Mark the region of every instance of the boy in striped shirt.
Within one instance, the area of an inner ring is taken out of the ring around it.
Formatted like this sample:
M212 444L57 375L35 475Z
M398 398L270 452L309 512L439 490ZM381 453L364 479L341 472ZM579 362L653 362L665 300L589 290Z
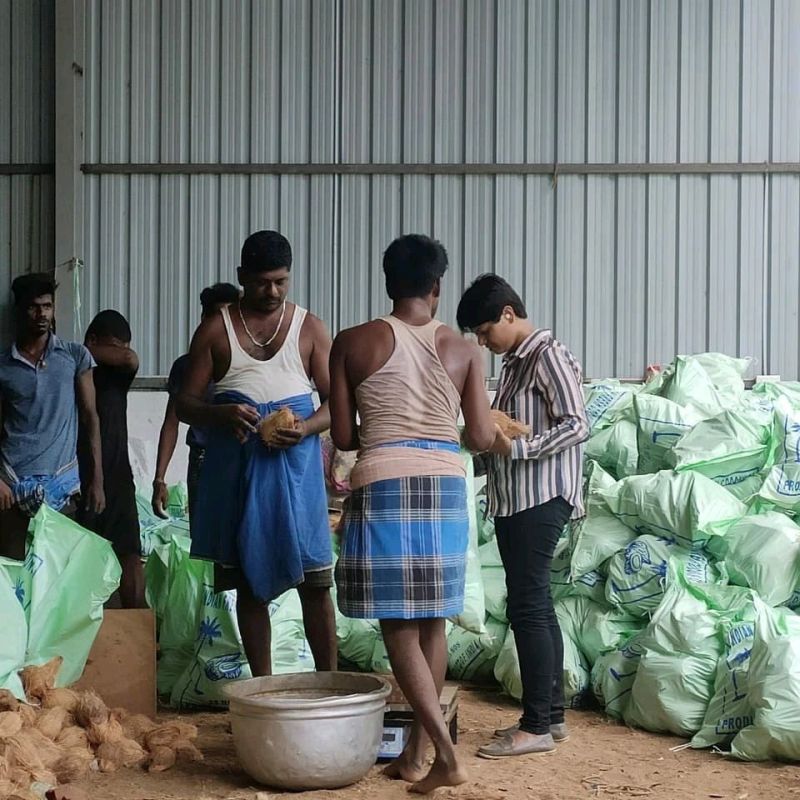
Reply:
M581 367L576 358L545 329L537 328L530 322L520 297L506 281L494 274L479 277L463 295L456 315L461 330L476 333L478 343L504 359L493 406L531 428L530 436L510 440L499 432L488 460L488 491L489 513L493 514L500 553L505 569L508 594L508 616L515 635L523 687L523 713L518 725L496 731L494 740L478 751L482 757L495 758L552 751L556 742L567 739L562 682L563 643L550 592L550 566L556 544L569 518L583 516L582 480L583 444L590 431L584 408Z

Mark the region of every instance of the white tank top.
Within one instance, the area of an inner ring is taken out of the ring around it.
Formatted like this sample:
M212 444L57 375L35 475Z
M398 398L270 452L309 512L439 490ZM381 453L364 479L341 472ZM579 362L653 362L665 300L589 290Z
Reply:
M223 306L221 311L229 342L231 356L230 365L226 374L215 386L215 394L236 390L260 404L272 403L291 397L312 393L315 387L307 374L300 354L299 343L300 333L307 311L299 306L295 307L289 330L281 347L273 357L265 361L256 360L242 348L230 317L229 307Z

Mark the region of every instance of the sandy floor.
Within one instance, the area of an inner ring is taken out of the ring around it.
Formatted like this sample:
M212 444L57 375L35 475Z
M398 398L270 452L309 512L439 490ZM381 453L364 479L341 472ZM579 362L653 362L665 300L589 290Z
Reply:
M568 717L572 735L554 754L542 757L526 757L505 761L484 761L473 754L494 727L511 724L517 717L514 704L498 693L462 688L459 718L459 748L470 774L470 783L456 789L440 789L432 796L449 800L574 800L582 798L649 798L663 800L800 800L800 771L796 766L773 764L745 764L726 760L723 756L689 750L670 752L681 740L631 730L592 712L571 712ZM156 776L137 770L125 770L113 775L96 775L81 785L92 800L273 800L281 793L255 786L238 768L225 714L196 714L189 718L200 727L199 745L206 755L203 763L180 766ZM409 798L405 784L389 781L375 768L361 783L343 790L287 794L293 800L375 800Z

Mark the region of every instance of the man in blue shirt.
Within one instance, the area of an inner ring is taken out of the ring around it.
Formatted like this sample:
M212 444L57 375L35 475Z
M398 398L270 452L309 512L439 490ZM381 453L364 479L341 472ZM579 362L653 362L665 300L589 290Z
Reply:
M16 341L0 357L0 554L17 559L24 559L28 522L43 503L70 516L76 512L75 499L81 487L77 458L78 416L86 429L90 448L88 469L92 473L84 478L86 508L99 514L105 506L99 426L92 375L94 361L84 345L60 340L53 331L55 284L48 274L28 274L16 278L12 284L16 322Z

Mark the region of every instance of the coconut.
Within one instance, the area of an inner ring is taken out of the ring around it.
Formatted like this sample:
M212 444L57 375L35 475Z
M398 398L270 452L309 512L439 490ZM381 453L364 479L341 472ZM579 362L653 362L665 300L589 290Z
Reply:
M145 735L145 739L146 745L149 750L162 746L174 748L175 743L181 740L186 740L191 741L197 738L197 730L196 726L178 721L166 723L159 726Z
M11 711L0 712L0 740L5 740L17 734L23 728L23 719L19 714Z
M89 742L93 745L98 746L104 743L118 741L125 738L124 732L121 725L118 721L109 719L104 722L89 726L85 729Z
M69 712L73 712L76 708L80 699L78 692L68 688L56 688L48 691L44 696L42 700L42 707L46 709L58 707L63 707Z
M68 783L86 778L90 771L90 766L93 759L92 753L83 747L68 748L55 764L53 770L59 783Z
M24 728L17 734L8 740L7 755L9 750L14 751L15 764L26 768L28 762L36 764L38 762L49 771L62 755L61 748L35 728ZM33 759L28 758L32 753L36 757Z
M20 704L20 702L8 689L0 689L0 711L16 711Z
M92 690L80 693L77 705L74 711L75 721L83 727L87 728L109 721L109 712L107 706L97 693Z
M58 706L44 710L39 715L36 722L36 728L47 737L52 740L56 740L64 726L72 722L70 713L63 707Z
M530 426L521 423L513 419L503 412L497 409L492 409L490 413L492 420L500 429L503 434L509 438L514 438L529 435L531 431Z
M139 744L144 745L145 741L145 735L158 727L156 723L145 715L138 714L128 716L122 723L122 726L125 736L138 742Z
M174 742L173 749L175 750L177 757L193 762L200 761L204 759L203 755L197 747L193 743L186 739L180 739Z
M124 737L118 740L105 742L99 746L96 753L101 767L101 771L108 771L103 769L103 764L110 761L117 767L132 767L141 764L147 757L145 750L135 741Z
M288 429L293 430L297 428L297 419L292 411L288 407L283 407L264 418L258 426L259 433L263 442L268 446L274 445L276 434L279 429Z
M22 726L26 728L33 727L35 726L38 716L36 708L26 703L20 703L16 713L19 715L22 720Z
M34 742L21 731L6 742L5 757L13 767L11 776L12 780L17 780L20 771L30 773L44 770L45 766Z
M19 673L21 678L26 697L30 699L42 700L45 694L55 687L56 678L63 661L62 656L57 656L44 664L27 666Z
M81 727L74 725L67 725L62 730L57 737L56 742L59 746L65 749L71 749L80 747L91 753L87 734Z
M148 768L148 772L161 772L170 769L176 763L176 753L172 748L165 746L157 746L151 750Z

